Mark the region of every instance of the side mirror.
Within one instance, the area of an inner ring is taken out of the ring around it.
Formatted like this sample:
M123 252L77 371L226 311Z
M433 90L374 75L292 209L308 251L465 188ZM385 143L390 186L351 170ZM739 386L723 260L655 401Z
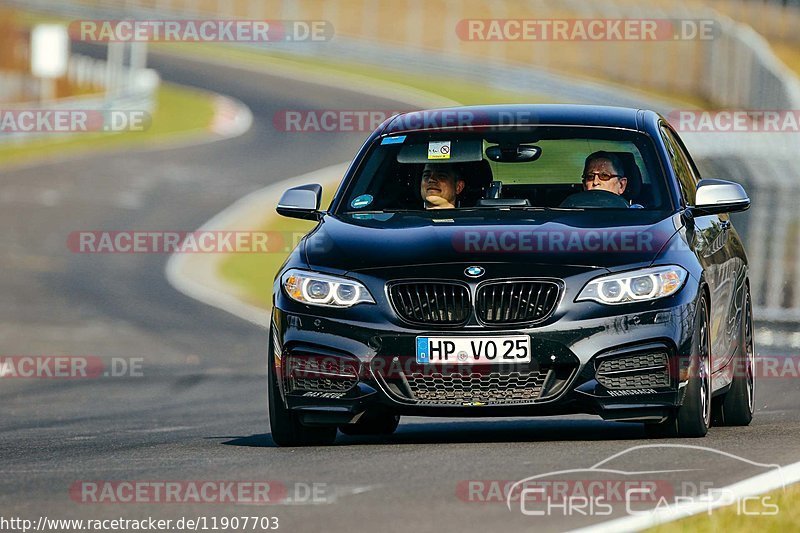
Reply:
M697 184L695 205L690 207L693 214L700 215L709 215L742 211L749 209L751 202L742 186L734 182L715 179L703 179Z
M318 184L310 184L289 189L285 191L277 205L276 210L280 215L293 218L312 220L318 220L320 217L319 207L321 202L322 186Z

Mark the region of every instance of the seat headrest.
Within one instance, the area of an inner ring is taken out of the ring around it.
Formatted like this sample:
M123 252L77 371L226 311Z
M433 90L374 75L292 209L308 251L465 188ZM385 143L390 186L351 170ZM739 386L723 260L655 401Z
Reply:
M626 191L621 195L629 200L635 200L640 194L642 186L642 178L641 171L636 162L634 154L629 152L607 152L618 157L625 168L621 169L627 179Z
M459 197L463 205L468 206L474 206L479 199L484 197L484 192L490 185L493 179L493 175L490 163L484 159L480 161L456 164L461 176L465 182L465 187Z
M485 160L467 163L461 163L457 165L462 177L465 181L467 186L482 188L489 185L493 179L493 175L489 161Z

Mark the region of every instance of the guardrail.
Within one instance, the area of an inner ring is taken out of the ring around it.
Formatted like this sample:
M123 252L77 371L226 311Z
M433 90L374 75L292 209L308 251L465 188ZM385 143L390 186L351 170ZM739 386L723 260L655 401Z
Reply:
M800 35L797 30L800 26L800 1L796 0L711 0L712 7L717 10L737 20L746 22L762 35L795 44L800 43ZM699 3L698 0L688 0L695 4Z
M25 0L24 8L46 8L76 18L217 18L326 20L333 24L337 36L325 43L245 43L241 45L333 60L348 60L407 71L436 83L436 76L447 75L513 90L557 95L559 100L651 107L667 115L679 105L670 96L687 97L716 108L751 110L800 110L800 82L775 56L766 40L751 28L709 8L708 4L685 0L644 5L628 0L497 1L417 0L396 3L373 0L332 0L298 3L291 0L254 1L198 0L73 0L69 1ZM800 134L774 133L681 133L702 166L719 176L746 182L755 204L748 214L736 215L749 250L754 301L759 319L800 322L800 222L800 176L793 163L800 150ZM459 37L456 28L462 19L611 19L712 20L715 30L713 40L668 39L653 43L590 42L473 42ZM613 84L594 82L577 74L612 80ZM627 89L631 88L651 90L649 95Z

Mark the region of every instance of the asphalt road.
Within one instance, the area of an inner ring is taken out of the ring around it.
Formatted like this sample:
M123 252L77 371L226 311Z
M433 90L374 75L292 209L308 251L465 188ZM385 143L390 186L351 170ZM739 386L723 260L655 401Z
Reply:
M104 358L141 358L143 376L69 380L1 379L0 514L6 518L145 518L278 516L281 531L473 531L562 530L606 519L558 509L547 516L527 516L500 503L471 503L467 480L511 480L571 468L585 468L634 446L649 444L640 425L610 424L587 416L564 419L460 420L404 419L396 435L388 438L340 437L332 448L277 449L268 434L265 370L265 331L183 296L168 286L163 273L166 255L79 255L66 249L67 234L77 230L191 230L246 193L269 183L350 159L364 135L288 134L275 131L271 119L275 111L300 108L384 109L400 107L381 98L225 68L153 56L151 63L166 79L209 89L241 99L254 111L254 128L239 139L167 151L127 151L0 174L0 272L0 355L92 355ZM714 428L704 440L657 442L707 446L758 462L785 464L800 460L800 412L797 406L800 379L763 380L757 393L758 413L749 428ZM268 506L179 503L82 503L69 489L85 480L106 481L268 480L287 487L294 501ZM724 485L763 471L760 467L707 451L663 448L633 450L608 464L625 471L685 470L681 472L642 474L636 479ZM318 484L317 499L297 497L312 483ZM615 517L624 511L624 504L615 503Z

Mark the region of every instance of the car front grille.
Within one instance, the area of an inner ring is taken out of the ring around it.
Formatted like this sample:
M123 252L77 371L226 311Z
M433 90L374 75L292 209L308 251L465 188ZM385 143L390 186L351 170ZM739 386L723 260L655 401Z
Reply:
M599 363L596 373L597 381L606 388L615 390L649 388L665 387L670 385L670 379L667 353L658 351L637 354L607 359Z
M550 364L543 366L527 364L507 365L427 365L397 358L390 363L376 359L372 363L372 373L392 397L403 402L433 406L485 406L534 403L551 399L561 393L576 374L578 366L577 362Z
M655 372L653 373L644 373L621 376L604 376L598 379L606 388L616 390L664 387L669 385L668 376L663 372Z
M511 280L484 283L478 287L475 305L476 316L481 323L495 326L528 324L539 322L547 318L557 306L562 286L555 281L545 280ZM390 284L388 291L393 309L405 321L416 325L455 326L465 324L469 319L472 308L471 295L468 287L464 284L442 281L404 281Z
M478 317L483 323L494 325L508 325L529 323L543 320L554 310L559 298L560 287L556 282L540 280L538 281L516 281L490 282L483 285L479 288L477 293L476 310Z
M418 404L450 404L459 405L476 403L490 405L529 403L539 399L547 374L536 371L513 371L508 373L493 372L485 373L456 372L446 373L432 373L416 372L407 376L409 387Z
M470 312L470 297L468 288L462 284L442 282L399 282L391 285L389 289L390 300L395 311L399 316L408 322L423 325L459 325L464 323L468 320Z
M354 360L333 356L288 355L286 359L285 381L287 388L287 392L307 391L330 392L345 392L353 388L358 382L359 363Z

